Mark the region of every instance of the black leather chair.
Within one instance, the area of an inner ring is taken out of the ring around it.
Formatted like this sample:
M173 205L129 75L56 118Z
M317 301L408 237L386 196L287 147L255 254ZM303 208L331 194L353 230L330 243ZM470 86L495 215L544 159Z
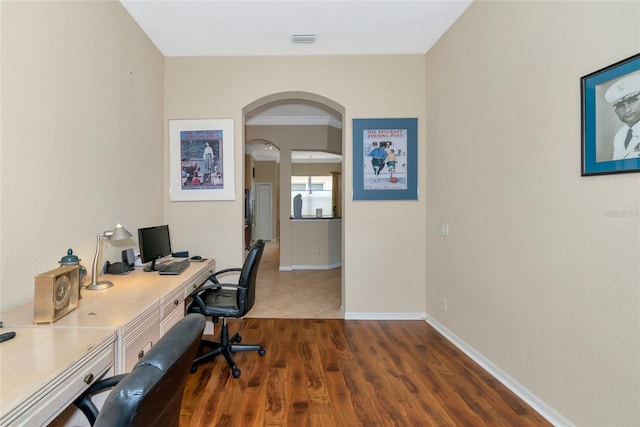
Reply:
M265 356L265 350L261 345L253 344L239 344L243 338L237 333L230 337L226 320L227 317L241 318L246 315L253 306L255 301L255 290L257 274L265 243L259 239L249 250L242 268L230 268L218 271L212 274L204 285L192 292L190 296L193 300L187 309L188 313L198 313L212 318L213 323L217 323L222 317L222 324L220 334L220 342L201 340L200 350L207 347L212 349L195 358L190 372L195 372L198 365L204 361L222 354L230 366L232 374L236 379L240 376L241 372L232 356L232 352L247 351L258 351L260 356ZM240 274L237 283L220 283L219 276L231 273Z
M85 415L93 427L156 426L178 427L179 423L181 403L186 382L193 359L196 354L206 321L204 316L196 314L189 314L170 329L135 366L130 373L115 376L96 382L77 399L74 403ZM99 412L92 400L93 395L113 387Z

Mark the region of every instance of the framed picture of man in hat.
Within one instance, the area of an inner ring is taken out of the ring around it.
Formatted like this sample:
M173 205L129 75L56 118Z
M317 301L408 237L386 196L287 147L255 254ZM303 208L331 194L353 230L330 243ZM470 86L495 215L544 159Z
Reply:
M640 171L640 53L631 57L592 73L581 78L582 122L582 176Z

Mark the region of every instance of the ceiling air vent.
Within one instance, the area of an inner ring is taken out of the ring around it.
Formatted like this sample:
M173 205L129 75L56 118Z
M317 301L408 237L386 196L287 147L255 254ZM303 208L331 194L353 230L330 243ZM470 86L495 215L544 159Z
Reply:
M317 34L292 34L291 37L291 42L294 44L315 44L316 41L318 36Z

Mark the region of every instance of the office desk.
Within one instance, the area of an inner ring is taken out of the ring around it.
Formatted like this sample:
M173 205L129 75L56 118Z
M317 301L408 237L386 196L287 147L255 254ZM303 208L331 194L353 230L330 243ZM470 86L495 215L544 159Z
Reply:
M46 424L52 420L78 396L88 385L84 379L90 379L89 383L99 378L113 366L115 339L115 331L106 329L81 329L25 327L26 328L3 328L2 331L16 330L16 337L0 344L0 425L26 425L33 426Z
M38 325L37 328L106 328L116 331L116 349L115 370L116 374L128 372L158 338L184 315L184 300L192 291L204 282L215 269L215 260L211 259L201 263L192 263L180 276L160 275L156 272L145 272L138 268L126 275L105 275L114 283L113 287L102 290L82 290L82 297L76 309L54 323ZM33 326L33 301L1 314L5 327Z
M180 276L160 275L156 272L144 272L140 267L126 275L106 275L115 284L111 288L93 291L83 290L78 308L52 324L33 325L33 301L0 314L0 319L5 325L4 331L16 330L18 335L12 340L0 344L2 359L0 415L4 426L5 415L14 407L32 407L40 401L33 401L22 395L5 397L5 389L19 379L11 374L21 368L24 373L30 364L37 365L41 358L56 358L58 352L65 354L68 369L74 372L79 367L75 363L85 359L87 353L93 353L97 347L100 353L108 355L115 374L129 372L135 364L171 326L184 316L186 297L215 271L215 260L211 259L201 263L192 263ZM40 380L43 390L60 381L62 373L59 366L44 365L41 375L32 379L35 388ZM111 350L94 342L82 342L88 336L102 337L102 341L111 339ZM25 361L13 356L15 352L29 354L29 347L37 353L36 359ZM72 401L87 385L79 391L67 390L60 392ZM82 349L70 354L64 353L67 346ZM52 406L61 405L62 401L45 396L55 402L46 402ZM39 351L33 349L46 340L51 341ZM62 411L66 406L58 406L56 410ZM12 357L6 357L10 350Z

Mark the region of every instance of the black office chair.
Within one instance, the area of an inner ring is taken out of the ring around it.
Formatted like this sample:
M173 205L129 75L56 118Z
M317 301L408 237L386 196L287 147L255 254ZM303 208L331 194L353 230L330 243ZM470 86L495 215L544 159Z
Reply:
M118 427L131 426L165 426L178 427L179 423L181 403L186 382L193 359L196 354L206 321L204 316L196 314L189 314L170 329L134 367L130 373L118 375L99 381L88 388L74 403L85 415L92 426ZM93 395L113 387L99 412L92 400Z
M205 285L192 292L190 296L193 299L186 312L203 314L211 318L215 324L222 317L222 324L220 334L220 343L205 340L201 340L200 349L207 347L213 349L200 355L194 359L191 372L195 372L198 365L204 361L222 354L228 363L235 378L239 377L241 373L234 360L231 353L241 351L258 351L260 356L265 356L265 350L261 345L239 344L243 338L237 333L230 337L226 320L227 317L241 318L247 314L254 304L255 294L256 278L261 257L264 250L264 241L258 240L249 250L242 268L230 268L218 271L211 275ZM240 273L237 283L220 283L218 277L230 273Z

